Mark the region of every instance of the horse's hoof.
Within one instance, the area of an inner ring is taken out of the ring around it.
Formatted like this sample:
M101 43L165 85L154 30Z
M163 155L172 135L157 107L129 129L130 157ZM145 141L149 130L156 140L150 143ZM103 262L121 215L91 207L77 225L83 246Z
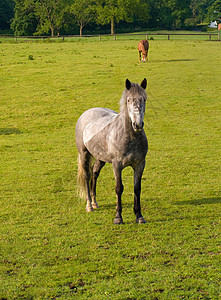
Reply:
M123 219L121 218L115 218L114 220L114 224L123 224Z
M142 217L140 217L136 219L136 223L142 224L146 223L145 219Z
M92 206L93 209L98 209L99 207L97 203L93 203Z
M86 206L86 212L92 212L93 211L93 207L91 206Z

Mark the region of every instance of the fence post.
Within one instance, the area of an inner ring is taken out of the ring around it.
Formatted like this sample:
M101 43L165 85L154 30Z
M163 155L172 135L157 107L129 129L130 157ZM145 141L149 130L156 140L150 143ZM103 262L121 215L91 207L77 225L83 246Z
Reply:
M101 41L101 36L99 34L99 41Z
M114 35L114 39L116 42L116 35Z
M209 41L211 41L211 34L209 34Z
M148 35L146 33L146 40L148 40Z
M220 32L218 32L218 39L220 42Z
M168 40L170 40L170 35L168 33Z

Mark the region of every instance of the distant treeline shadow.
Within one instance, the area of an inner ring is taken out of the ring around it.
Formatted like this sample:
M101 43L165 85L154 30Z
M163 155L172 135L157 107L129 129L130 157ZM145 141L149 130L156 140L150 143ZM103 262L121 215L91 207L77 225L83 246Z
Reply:
M15 128L0 128L0 135L7 135L16 134L20 134L22 133L19 129Z
M176 205L197 205L214 204L221 204L221 198L219 197L217 198L209 198L197 199L186 201L175 202Z

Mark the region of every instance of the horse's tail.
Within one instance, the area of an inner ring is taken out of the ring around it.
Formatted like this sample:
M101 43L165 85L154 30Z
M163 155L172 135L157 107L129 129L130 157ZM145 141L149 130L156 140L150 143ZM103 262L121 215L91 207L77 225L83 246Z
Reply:
M86 182L84 174L84 172L81 159L79 153L78 155L78 166L77 183L77 190L79 197L84 199L86 196ZM92 158L91 156L89 164L89 169L91 175L92 172ZM89 186L91 190L91 182L89 185Z
M79 153L78 155L78 165L77 182L77 189L78 195L80 198L84 198L86 194L86 182L84 178L83 171L82 163L80 157Z

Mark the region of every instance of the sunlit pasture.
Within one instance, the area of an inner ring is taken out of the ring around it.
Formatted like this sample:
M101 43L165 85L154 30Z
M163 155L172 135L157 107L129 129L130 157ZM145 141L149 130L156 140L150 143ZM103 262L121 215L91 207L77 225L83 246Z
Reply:
M0 299L192 299L221 299L221 267L220 262L221 246L221 201L220 188L221 184L220 163L221 152L220 133L221 60L220 41L182 40L150 40L149 62L138 63L137 38L111 39L88 38L69 41L23 41L1 42L0 47L0 66L1 70L0 93L0 259ZM97 190L97 198L100 208L90 214L85 211L86 202L78 197L76 192L77 154L75 143L75 127L78 117L87 109L93 107L106 107L119 111L119 101L127 79L140 83L145 76L148 81L147 91L148 95L145 119L145 131L149 141L149 150L142 182L141 205L147 224L136 224L133 209L133 174L130 168L124 170L123 216L124 224L119 226L113 224L116 202L114 177L111 165L106 165L100 174Z

